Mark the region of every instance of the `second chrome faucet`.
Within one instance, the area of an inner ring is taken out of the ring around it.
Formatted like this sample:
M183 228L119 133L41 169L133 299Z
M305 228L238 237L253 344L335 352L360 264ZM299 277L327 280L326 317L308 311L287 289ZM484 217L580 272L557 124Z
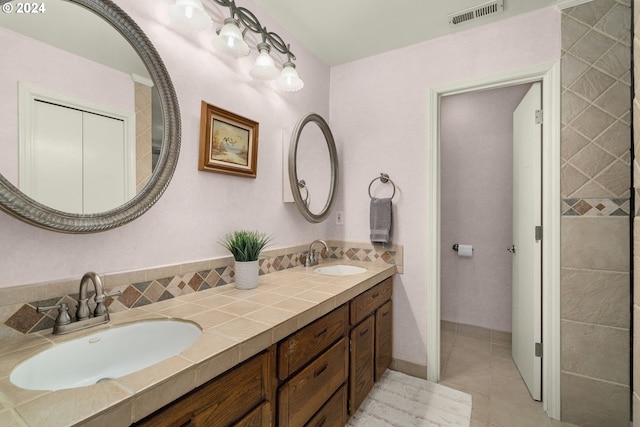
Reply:
M313 266L318 264L318 257L319 259L318 253L313 247L316 243L324 245L324 250L328 252L329 249L327 244L324 240L316 239L310 244L308 252L305 261L305 267Z

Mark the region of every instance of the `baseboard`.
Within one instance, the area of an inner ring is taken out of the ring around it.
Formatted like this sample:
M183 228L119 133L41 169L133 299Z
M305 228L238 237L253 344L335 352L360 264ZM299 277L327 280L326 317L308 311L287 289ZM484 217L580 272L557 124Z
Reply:
M421 365L406 361L397 359L392 359L390 367L392 370L396 371L412 376L424 379L427 379L427 366Z

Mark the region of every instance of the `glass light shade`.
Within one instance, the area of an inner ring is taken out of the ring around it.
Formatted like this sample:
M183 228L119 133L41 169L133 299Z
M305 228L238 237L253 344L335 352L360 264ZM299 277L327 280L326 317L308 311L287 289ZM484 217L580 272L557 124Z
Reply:
M300 79L295 69L295 65L291 62L286 62L280 75L276 83L279 89L289 92L293 92L301 90L304 86L304 82Z
M211 18L204 9L201 0L177 0L175 4L169 8L169 14L172 21L178 26L184 29L197 31L204 30L212 27L212 22Z
M270 50L270 46L265 43L260 43L258 46L259 54L255 62L254 67L250 70L250 75L254 78L261 80L272 80L278 77L280 72L276 67L273 58L269 54Z
M243 39L242 33L240 30L238 22L232 18L227 18L224 22L224 26L223 26L214 42L215 48L233 57L238 57L247 56L250 50L248 45Z

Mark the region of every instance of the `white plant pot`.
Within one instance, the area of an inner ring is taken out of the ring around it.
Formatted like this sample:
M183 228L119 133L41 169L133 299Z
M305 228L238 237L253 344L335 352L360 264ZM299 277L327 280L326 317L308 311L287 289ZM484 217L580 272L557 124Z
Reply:
M254 261L242 262L235 261L234 268L235 287L239 289L252 289L258 287L259 267L259 260Z

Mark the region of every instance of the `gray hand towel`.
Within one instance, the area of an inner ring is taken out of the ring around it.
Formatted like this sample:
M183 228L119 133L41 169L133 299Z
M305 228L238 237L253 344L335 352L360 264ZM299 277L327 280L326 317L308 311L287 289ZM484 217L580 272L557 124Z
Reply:
M386 244L390 243L391 239L392 213L392 200L389 198L371 198L370 207L370 239L372 243Z

